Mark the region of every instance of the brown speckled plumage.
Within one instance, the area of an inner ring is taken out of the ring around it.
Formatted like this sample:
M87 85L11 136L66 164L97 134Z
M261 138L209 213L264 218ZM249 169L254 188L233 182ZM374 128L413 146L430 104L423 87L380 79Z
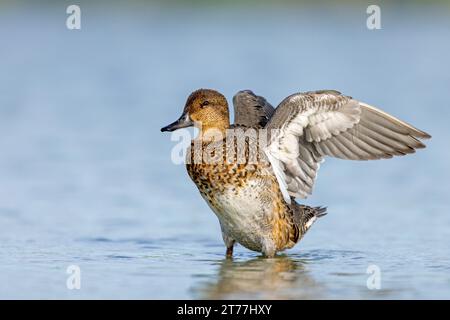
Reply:
M277 252L291 247L298 241L301 227L296 222L294 209L284 202L282 195L275 177L271 172L270 165L267 161L260 161L256 164L249 163L248 159L249 155L248 144L245 149L245 163L237 163L237 149L234 160L228 163L230 159L226 159L226 144L222 142L223 149L222 160L214 164L198 164L190 163L186 165L189 176L197 186L202 196L220 219L227 220L226 213L222 209L221 202L223 197L240 197L250 189L254 196L255 202L258 201L271 208L270 214L262 215L257 222L262 230L267 230L267 236L273 240ZM251 249L261 251L263 245L249 244L245 239L241 239L241 234L234 234L235 230L230 230L225 227L225 231L245 245ZM215 142L203 142L201 150L207 149L208 145ZM195 155L193 142L190 149L191 160ZM253 182L251 189L248 185ZM306 232L304 227L302 232Z

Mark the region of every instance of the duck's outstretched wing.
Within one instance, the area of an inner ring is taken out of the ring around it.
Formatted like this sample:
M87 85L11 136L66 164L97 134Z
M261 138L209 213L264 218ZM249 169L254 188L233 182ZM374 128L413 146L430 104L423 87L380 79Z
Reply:
M248 90L239 91L233 98L233 102L235 115L235 124L244 126L249 127L264 127L273 114L274 113L274 109L271 104L267 102L265 98L260 96L255 95L252 91Z
M387 158L391 158L396 155L406 155L426 146L419 139L428 139L430 135L374 107L332 90L318 91L294 94L283 100L265 127L272 131L269 145L265 150L287 202L290 203L290 196L304 198L311 194L313 186L320 163L325 156L355 160L367 160Z

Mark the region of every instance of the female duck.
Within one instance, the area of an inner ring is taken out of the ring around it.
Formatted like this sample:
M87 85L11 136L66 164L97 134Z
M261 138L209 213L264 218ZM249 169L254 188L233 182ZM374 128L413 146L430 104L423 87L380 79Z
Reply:
M218 218L221 228L227 256L232 256L235 241L251 250L261 252L268 257L273 257L278 252L292 247L301 239L317 218L326 214L325 208L304 206L295 202L294 197L305 198L311 193L319 166L325 156L356 160L382 159L415 152L415 149L426 147L419 139L431 138L428 134L376 108L332 90L326 90L294 94L283 100L275 110L265 99L247 90L238 92L233 99L235 114L235 124L230 126L228 105L225 97L216 90L201 89L194 92L188 97L182 116L175 122L160 130L169 131L196 125L200 130L199 136L192 142L187 163L188 174L197 186L201 194ZM243 153L239 153L236 135L230 134L250 127L257 135L244 135ZM258 150L256 154L250 150Z

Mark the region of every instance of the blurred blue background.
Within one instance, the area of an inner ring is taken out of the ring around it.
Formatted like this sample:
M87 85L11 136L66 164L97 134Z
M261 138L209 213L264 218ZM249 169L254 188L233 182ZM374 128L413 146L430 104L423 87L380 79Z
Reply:
M174 298L285 298L289 299L378 298L450 298L450 221L449 178L450 6L448 2L358 2L232 1L210 2L72 1L1 1L0 14L0 298L118 298L157 299ZM225 261L219 224L182 167L171 164L170 153L175 143L158 129L179 117L187 95L199 87L218 89L230 99L240 89L252 89L275 105L293 92L332 88L376 106L430 133L433 137L418 154L386 161L354 162L329 159L320 170L313 196L305 203L328 206L329 215L317 222L301 243L276 259L266 260L239 246L234 261ZM66 8L73 3L81 7L81 30L66 29ZM382 30L368 30L366 8L371 4L380 4ZM81 290L70 290L66 286L66 267L77 264L81 270ZM381 290L369 290L366 285L368 265L377 265L381 272Z

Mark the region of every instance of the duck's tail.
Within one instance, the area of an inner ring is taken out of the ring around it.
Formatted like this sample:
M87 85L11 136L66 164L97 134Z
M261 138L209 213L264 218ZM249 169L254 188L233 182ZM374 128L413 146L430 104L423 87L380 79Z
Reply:
M294 221L297 225L299 229L299 235L298 240L300 240L313 224L317 219L326 215L327 213L327 207L311 207L303 205L298 204L294 202L295 206L294 215Z

